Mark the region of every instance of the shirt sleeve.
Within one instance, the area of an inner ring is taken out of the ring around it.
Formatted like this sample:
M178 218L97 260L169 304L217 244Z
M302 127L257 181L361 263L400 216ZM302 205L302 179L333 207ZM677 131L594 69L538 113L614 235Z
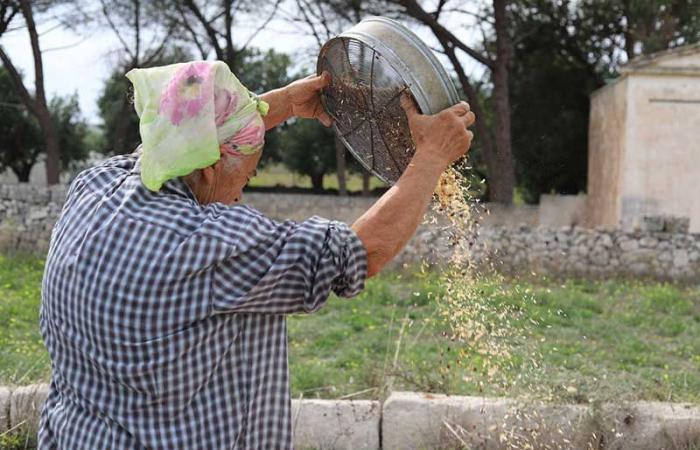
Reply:
M237 245L233 246L232 254L219 263L214 271L212 308L215 313L236 312L282 314L316 311L324 305L331 291L342 297L352 297L363 291L367 270L367 254L363 244L355 233L344 223L313 217L302 222L287 221L278 223L258 213L248 220Z

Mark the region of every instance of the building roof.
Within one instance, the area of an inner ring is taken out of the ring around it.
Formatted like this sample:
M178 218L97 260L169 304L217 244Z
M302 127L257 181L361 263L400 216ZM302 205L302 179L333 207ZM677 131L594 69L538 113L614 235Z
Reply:
M687 74L696 75L700 74L700 43L698 43L669 49L647 55L636 57L623 66L620 70L621 75L636 73L656 73L661 75L676 74L686 75Z

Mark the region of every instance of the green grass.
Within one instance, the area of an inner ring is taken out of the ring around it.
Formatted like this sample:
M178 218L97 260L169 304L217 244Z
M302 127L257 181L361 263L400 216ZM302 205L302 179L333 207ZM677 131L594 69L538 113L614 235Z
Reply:
M40 303L41 283L43 272L43 259L25 256L16 256L10 257L0 255L0 384L26 384L39 380L45 380L49 374L49 359L40 335L38 314Z
M479 395L524 395L534 388L551 393L556 399L569 402L627 400L700 401L700 288L661 283L621 280L601 281L570 280L563 283L545 279L512 280L486 276L473 286L481 300L496 309L506 304L514 312L511 321L519 336L511 342L513 351L496 377L484 374L484 364L467 344L449 340L449 328L437 307L441 290L435 274L416 273L409 275L387 274L368 281L366 291L353 300L333 298L316 314L292 316L289 321L290 367L293 396L335 398L350 396L354 398L377 398L390 388ZM45 381L49 370L48 359L39 335L38 320L42 260L26 257L0 257L0 384ZM541 369L533 370L530 356L534 355ZM527 374L525 382L517 378Z
M281 165L270 165L262 169L258 170L258 174L250 180L249 186L254 187L276 187L274 186L312 188L310 177L293 173ZM362 175L347 172L347 187L348 191L362 191ZM325 189L338 189L338 180L335 174L324 175L324 181L323 185ZM379 187L386 186L380 180L373 176L370 179L370 190Z

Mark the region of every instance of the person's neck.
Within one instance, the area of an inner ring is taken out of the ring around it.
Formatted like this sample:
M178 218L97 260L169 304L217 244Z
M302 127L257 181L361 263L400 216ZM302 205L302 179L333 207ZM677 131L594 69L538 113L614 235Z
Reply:
M196 199L199 204L205 205L213 202L215 186L203 186L203 183L198 183L194 181L191 177L185 177L183 180L186 185L190 190Z

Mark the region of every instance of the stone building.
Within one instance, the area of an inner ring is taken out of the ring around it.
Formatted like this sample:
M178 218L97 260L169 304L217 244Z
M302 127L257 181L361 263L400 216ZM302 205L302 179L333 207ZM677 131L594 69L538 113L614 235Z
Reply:
M673 216L690 218L690 232L700 232L700 43L669 50L633 60L622 69L620 77L592 94L589 130L589 151L587 219L589 225L620 226L628 230L639 226L645 216Z

